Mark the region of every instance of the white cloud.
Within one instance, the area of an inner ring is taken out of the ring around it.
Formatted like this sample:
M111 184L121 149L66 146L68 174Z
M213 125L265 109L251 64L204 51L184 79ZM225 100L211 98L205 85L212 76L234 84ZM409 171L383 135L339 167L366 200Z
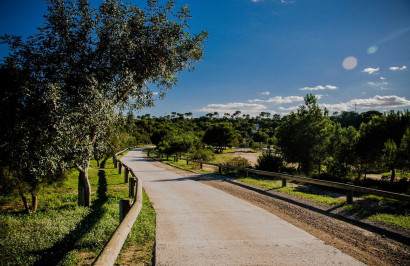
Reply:
M265 100L258 99L250 100L248 101L252 103L255 102L272 103L279 104L290 103L304 101L304 98L300 96L290 96L284 97L280 96L276 96Z
M363 70L361 71L369 74L377 73L380 69L379 68L379 67L377 68L366 68Z
M410 106L410 101L404 97L400 97L395 95L385 96L381 96L377 95L372 98L362 99L354 99L347 102L334 104L320 104L321 107L325 107L332 111L344 111L355 108L364 109L374 109L391 108L395 108L407 106Z
M153 92L152 95L159 95L159 92Z
M404 66L400 67L389 67L390 70L395 71L400 70L404 70L408 67L407 66Z
M330 90L334 90L338 88L335 86L330 85L326 85L325 88Z
M291 106L289 107L279 107L279 110L284 111L295 111L297 110L299 106Z
M263 0L250 0L253 2L258 3L256 2L261 2Z
M383 90L389 89L385 87L387 86L385 85L388 85L388 82L386 81L383 81L379 82L367 82L367 84L375 87L378 87Z
M258 115L260 112L265 111L269 111L265 105L253 103L247 103L233 102L235 103L217 104L209 104L202 108L195 111L208 113L211 112L217 112L221 114L225 113L229 113L232 114L236 111L238 110L242 112L242 114Z
M263 91L265 92L260 92L261 95L270 95L270 92L268 91Z
M309 91L324 90L326 89L333 90L337 89L337 87L332 85L328 85L324 86L319 85L315 87L304 87L299 89L299 90L304 91Z
M380 77L381 80L386 80L386 78L384 77Z

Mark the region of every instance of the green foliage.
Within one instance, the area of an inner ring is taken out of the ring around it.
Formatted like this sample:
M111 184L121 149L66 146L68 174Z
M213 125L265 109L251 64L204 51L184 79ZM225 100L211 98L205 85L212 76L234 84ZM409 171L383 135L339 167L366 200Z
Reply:
M92 194L93 206L89 208L77 206L76 197L77 171L70 172L67 179L59 184L54 184L46 187L39 193L39 197L43 203L35 214L29 215L18 212L22 205L15 204L15 199L7 199L0 197L2 204L17 206L9 212L2 211L0 215L0 261L6 265L31 265L35 264L48 265L77 265L81 263L91 264L119 224L118 203L119 199L128 197L128 184L123 184L123 176L117 173L116 169L110 170L90 170L90 183L98 189ZM132 231L131 235L126 242L123 251L133 245L137 245L144 250L142 262L149 265L152 259L152 255L155 238L155 212L149 199L144 192L143 207ZM108 161L104 167L112 167L112 161Z
M52 0L48 2L48 12L45 16L45 25L25 41L19 36L2 36L0 40L10 46L11 52L2 66L8 76L2 75L2 80L12 80L4 86L9 91L16 91L20 95L9 103L24 119L18 119L16 124L26 131L19 139L23 142L20 150L7 143L17 153L26 150L28 155L21 158L32 165L25 167L30 174L13 172L13 176L30 180L54 176L56 172L61 172L60 163L55 164L55 157L60 156L74 165L79 171L79 205L90 206L90 189L87 174L89 162L93 154L99 156L101 149L95 143L97 138L114 123L115 112L124 108L138 109L153 105L153 94L147 84L154 84L161 90L161 97L178 82L176 75L185 69L194 70L194 64L202 59L204 43L207 37L207 32L191 35L187 20L190 16L187 6L176 12L174 2L170 1L161 7L157 1L149 1L144 9L116 0L102 2L98 8L92 8L87 0L71 1ZM14 167L8 161L9 170L22 169L21 165ZM129 129L133 134L134 128L131 124ZM58 146L55 139L61 140Z
M203 150L203 148L198 137L194 133L190 132L181 133L179 134L175 132L171 132L162 138L161 142L157 145L159 152L164 153L168 155L180 155L183 153L188 153L195 154L199 150ZM202 154L205 155L205 150Z
M393 182L395 177L395 169L397 165L397 157L398 149L396 144L393 140L389 139L388 141L384 143L384 145L382 157L383 162L388 169L391 169L392 173L391 180L391 182Z
M240 168L247 168L251 167L251 163L245 158L241 157L234 157L222 163L224 165ZM234 169L224 168L222 168L222 174L232 174L239 173L239 171Z
M258 157L257 162L256 169L261 170L273 172L281 172L283 168L284 165L283 158L280 157L275 155L270 152L265 152L260 156Z
M304 173L309 174L312 170L313 163L317 165L320 173L320 167L326 158L329 142L329 138L333 130L333 126L330 120L327 116L327 111L322 111L318 105L315 96L309 93L305 98L305 105L301 105L296 113L292 113L287 117L286 121L277 128L276 135L276 145L287 162L296 162L300 164Z
M223 148L231 146L236 143L237 143L237 135L233 128L231 123L218 123L220 124L211 125L211 127L206 130L203 138L203 142L209 145L211 145L217 148L221 153L223 149Z
M262 131L258 131L254 133L252 137L255 142L266 143L268 142L269 136L268 134Z
M188 157L194 160L211 161L214 159L215 155L214 149L212 147L208 147L206 148L202 148L196 149L190 153Z

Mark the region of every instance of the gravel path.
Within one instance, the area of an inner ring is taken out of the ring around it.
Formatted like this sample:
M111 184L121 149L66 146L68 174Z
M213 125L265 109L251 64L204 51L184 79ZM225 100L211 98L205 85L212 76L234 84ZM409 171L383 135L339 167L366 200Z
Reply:
M157 213L157 228L155 261L157 265L318 265L322 264L361 265L362 263L271 213L244 200L202 183L180 174L149 163L140 150L128 152L121 160L133 169L137 176L143 180L144 187L152 202Z
M373 224L365 220L359 220L345 214L337 213L330 207L279 192L273 191L265 191L260 188L234 180L223 178L217 175L206 175L184 171L175 168L152 159L151 164L176 173L187 178L193 179L218 189L256 205L296 226L328 244L355 258L368 265L410 265L410 252L409 241L410 237L408 232L404 232Z

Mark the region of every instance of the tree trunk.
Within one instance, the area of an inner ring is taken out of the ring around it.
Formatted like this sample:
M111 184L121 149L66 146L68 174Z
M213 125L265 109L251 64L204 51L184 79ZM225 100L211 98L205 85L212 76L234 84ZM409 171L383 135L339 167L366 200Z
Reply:
M88 177L88 167L87 167L83 169L79 169L78 189L78 205L81 206L89 207L91 204L91 188Z
M29 213L30 215L30 208L28 203L27 198L23 193L20 193L20 195L22 199L25 209L28 215Z
M97 164L97 167L100 168L100 165L99 160L96 160Z
M31 193L32 198L31 207L31 213L35 213L37 209L38 204L38 200L37 196L33 190Z
M393 183L395 178L395 170L393 167L391 170L391 177L390 182Z

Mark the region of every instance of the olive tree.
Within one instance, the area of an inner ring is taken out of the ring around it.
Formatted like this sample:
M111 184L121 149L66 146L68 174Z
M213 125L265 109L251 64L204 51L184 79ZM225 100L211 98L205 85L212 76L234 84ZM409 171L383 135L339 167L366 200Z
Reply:
M177 10L171 0L160 6L156 0L148 0L146 7L142 8L116 0L105 0L98 8L94 8L85 0L71 1L49 0L48 12L45 16L45 24L37 34L25 40L17 36L3 36L2 40L8 44L12 51L11 56L23 71L27 71L31 75L40 77L39 83L44 84L46 88L56 87L62 112L55 116L64 134L67 145L66 156L79 171L78 194L78 204L82 206L91 206L91 189L88 177L89 162L92 157L94 143L99 134L112 124L114 115L117 110L123 108L137 109L153 105L153 94L149 86L157 86L160 91L160 96L164 97L166 91L174 86L178 80L176 75L184 69L194 70L193 64L201 60L203 55L203 46L208 33L191 34L188 27L189 11L186 6ZM33 54L37 59L28 67L23 63Z
M58 95L58 88L54 86L48 87L38 83L36 76L30 76L20 67L16 66L14 60L9 60L0 67L0 188L1 193L10 194L17 194L22 200L27 213L36 212L38 203L37 194L41 185L56 181L63 177L63 173L67 166L62 150L64 146L64 139L59 122L55 118L61 110ZM31 205L27 197L27 192L31 197Z

